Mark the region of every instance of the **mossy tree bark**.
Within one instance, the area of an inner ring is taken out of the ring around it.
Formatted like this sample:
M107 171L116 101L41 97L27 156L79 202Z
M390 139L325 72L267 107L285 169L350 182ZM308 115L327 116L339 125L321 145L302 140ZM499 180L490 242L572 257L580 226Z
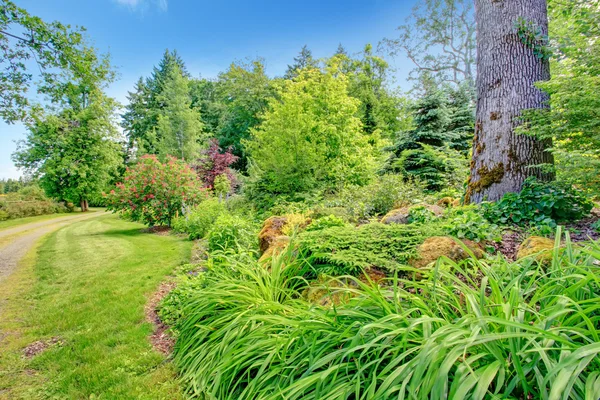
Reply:
M536 46L544 46L543 42L528 42L519 36L519 24L524 24L539 37L547 37L548 31L547 0L475 0L476 9L478 57L477 62L477 114L470 175L466 201L476 203L486 200L493 201L499 200L506 192L519 192L526 177L535 176L542 180L553 180L553 174L545 172L538 165L554 163L552 154L547 151L552 145L551 140L540 140L527 136L515 134L515 129L519 124L522 110L548 107L548 98L546 94L534 86L536 82L550 79L550 67L547 57L540 57Z

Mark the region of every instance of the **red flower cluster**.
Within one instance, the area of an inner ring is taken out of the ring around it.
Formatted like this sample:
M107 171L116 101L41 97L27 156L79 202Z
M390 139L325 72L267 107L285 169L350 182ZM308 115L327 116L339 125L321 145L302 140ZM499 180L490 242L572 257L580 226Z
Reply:
M166 163L161 163L156 156L148 155L141 158L137 164L127 169L123 183L118 183L115 188L105 195L109 209L127 214L134 219L151 226L158 225L170 225L177 212L181 210L184 205L194 205L205 199L208 195L194 171L183 161L170 157Z

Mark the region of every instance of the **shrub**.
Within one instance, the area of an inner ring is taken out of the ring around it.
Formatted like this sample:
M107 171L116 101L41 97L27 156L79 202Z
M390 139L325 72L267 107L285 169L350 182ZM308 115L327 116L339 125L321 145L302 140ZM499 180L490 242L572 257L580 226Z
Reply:
M373 286L349 277L344 279L352 284L331 285L328 290L348 294L345 301L333 307L316 306L300 300L301 282L293 276L302 274L297 265L275 258L270 270L254 264L235 264L236 275L225 271L212 277L204 289L195 293L187 304L188 317L184 322L175 349L175 360L192 394L202 398L216 398L225 400L276 399L389 399L394 398L441 399L484 398L595 399L600 397L600 349L597 328L600 267L592 262L600 257L600 244L594 244L587 248L567 247L566 251L555 251L551 265L546 269L535 262L510 263L500 257L491 261L472 260L459 264L443 260L421 281L390 278L389 285Z
M364 220L385 214L391 210L398 207L410 204L424 197L424 186L417 181L406 181L402 176L396 175L384 175L377 178L372 182L365 186L350 186L325 201L325 207L341 207L346 208L351 216L355 221Z
M114 212L126 212L132 219L140 221L148 225L165 225L170 226L177 213L182 211L184 206L193 206L206 198L206 193L201 187L200 182L192 169L182 161L169 156L165 163L161 163L156 156L143 156L137 164L132 167L127 168L124 178L124 182L116 184L116 189L111 190L109 194L105 194L107 201L108 209Z
M324 217L319 218L313 221L306 227L305 231L316 231L325 229L333 227L342 227L347 226L347 223L341 218L334 215L329 215Z
M253 249L257 248L257 229L252 223L240 217L226 214L221 214L216 220L208 234L207 238L209 251L213 252L218 251L224 251L240 249Z
M392 272L396 271L416 254L416 249L427 237L439 235L442 231L437 225L408 225L372 223L360 227L346 226L334 227L322 230L301 233L298 237L298 245L300 252L314 268L317 273L326 273L332 275L357 275L365 269L371 267L377 267Z
M228 187L226 193L237 186L236 176L230 166L237 161L239 157L235 156L230 148L223 151L219 145L217 139L212 139L209 148L204 151L194 167L200 178L208 188L215 189L215 180L220 176L224 176L227 180Z
M484 204L484 215L492 222L500 224L514 224L520 226L535 225L545 225L556 226L556 222L565 222L578 220L589 214L593 204L585 195L572 187L555 182L549 183L542 183L530 177L525 182L521 193L508 193L498 202Z
M173 229L178 232L189 234L189 238L193 240L205 237L219 216L227 212L225 204L217 199L212 198L204 201L192 208L185 214L174 219L173 224Z
M445 219L443 227L448 234L459 239L466 239L478 242L483 241L495 241L499 239L501 235L498 226L489 222L482 214L479 208L474 206L460 207L451 209L448 215Z
M4 220L51 214L69 212L73 211L69 209L62 203L57 203L47 199L45 200L18 200L14 201L4 200L0 201L0 220Z

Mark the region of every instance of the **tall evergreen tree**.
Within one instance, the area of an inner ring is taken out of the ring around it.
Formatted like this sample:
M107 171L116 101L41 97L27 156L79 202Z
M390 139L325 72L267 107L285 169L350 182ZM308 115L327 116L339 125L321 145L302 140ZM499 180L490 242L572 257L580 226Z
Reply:
M394 145L386 149L391 153L383 169L384 172L400 173L409 178L416 178L423 181L430 190L438 190L446 184L446 177L454 171L453 162L447 162L452 158L462 158L459 154L449 148L456 136L450 129L452 121L452 111L447 91L435 86L428 86L426 94L413 105L412 109L414 125L414 129L399 134L398 139Z
M448 88L449 94L449 104L450 118L447 130L451 136L450 141L450 147L464 154L468 153L472 146L475 122L475 106L473 100L474 96L471 83L466 82L462 82L456 89Z
M294 58L294 63L288 66L287 70L284 76L285 79L292 79L298 76L299 72L300 71L307 68L318 68L318 61L313 58L311 50L305 44L301 50L298 56Z
M164 93L165 87L175 69L186 81L190 76L183 61L176 50L170 51L166 49L158 65L154 67L151 75L147 78L140 78L136 84L133 91L128 94L129 103L125 108L125 112L122 116L122 126L127 137L130 152L136 149L139 154L157 154L161 151L157 147L158 142L156 134L160 116L164 111L166 104Z

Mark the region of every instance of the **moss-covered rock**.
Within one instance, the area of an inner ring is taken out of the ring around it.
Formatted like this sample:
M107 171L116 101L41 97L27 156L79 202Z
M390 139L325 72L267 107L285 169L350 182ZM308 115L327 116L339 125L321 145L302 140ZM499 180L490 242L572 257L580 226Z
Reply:
M283 236L283 229L287 221L285 217L277 216L272 216L265 221L261 230L258 235L259 241L259 248L261 253L267 252L267 250L275 240L278 236Z
M312 221L312 220L304 215L298 214L290 214L283 216L273 216L267 219L263 224L263 226L258 236L259 240L259 247L261 254L265 253L279 237L291 235L296 230L300 231L307 227Z
M403 207L396 209L392 210L385 215L381 220L382 223L387 224L406 224L410 223L410 213L412 209L419 207L423 207L437 217L441 216L444 212L443 208L437 205L414 205L409 207Z
M282 253L286 249L290 242L290 236L278 236L271 241L269 246L265 252L262 255L259 260L260 264L267 260Z
M459 207L460 205L460 200L449 196L441 199L436 203L437 206L446 208L453 207Z
M444 256L454 261L460 261L466 259L470 256L461 245L461 244L451 237L443 236L437 236L426 239L417 249L417 256L409 261L410 265L416 268L423 268L436 261L441 257ZM480 244L467 240L461 242L478 258L482 258L484 254L483 248Z
M548 259L550 258L556 242L552 239L536 236L531 236L522 242L518 249L517 255L517 259L520 259L534 255L536 255L536 259L541 260Z

